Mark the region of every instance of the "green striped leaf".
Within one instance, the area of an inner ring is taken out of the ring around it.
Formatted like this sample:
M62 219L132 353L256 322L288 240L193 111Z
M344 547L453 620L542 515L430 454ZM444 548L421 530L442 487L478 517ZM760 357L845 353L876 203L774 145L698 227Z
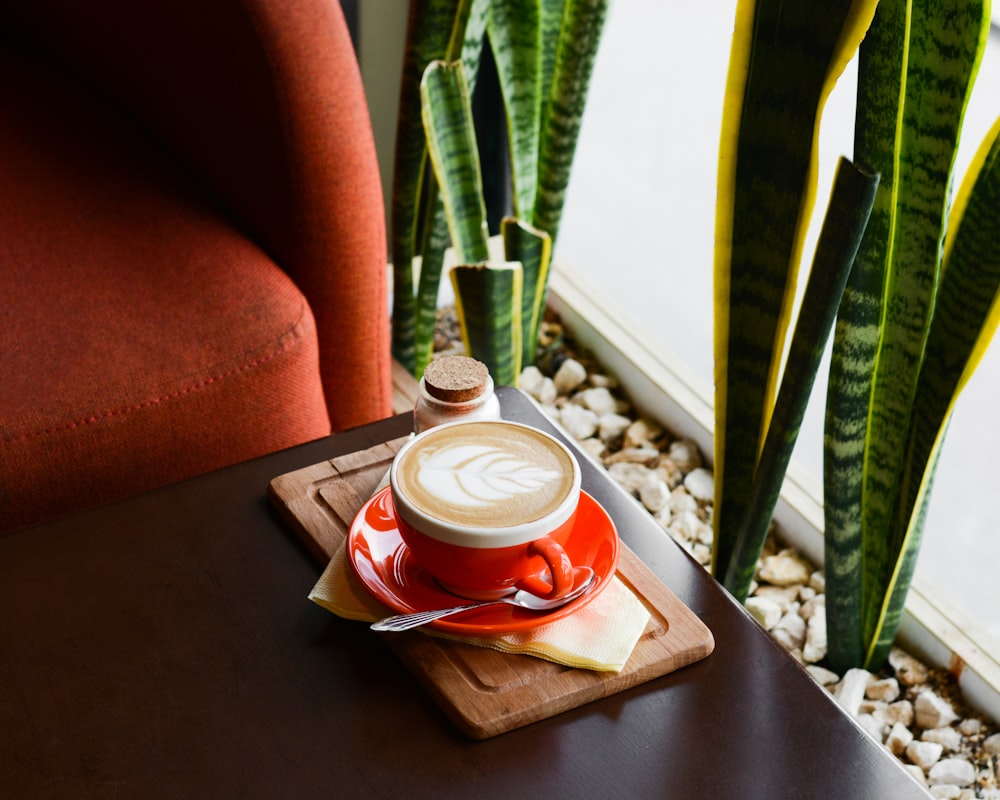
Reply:
M429 150L443 201L450 234L459 261L466 263L484 262L489 258L488 235L480 166L472 118L470 98L461 61L449 63L436 61L427 66L420 88L424 122Z
M419 88L426 65L435 60L452 61L462 56L468 73L474 76L478 71L488 0L415 0L411 3L401 84L391 196L391 218L390 247L393 269L392 349L394 358L419 377L430 354L441 269L447 241L447 228L433 173L427 167L427 151L422 118ZM414 261L421 267L415 296Z
M541 106L541 12L539 0L497 0L491 4L487 25L487 31L498 70L499 81L506 110L510 148L514 215L519 217L529 215L534 207L538 167L538 148Z
M415 335L412 372L415 376L421 376L433 354L434 334L437 321L438 300L446 250L451 242L444 207L437 189L437 182L432 180L433 190L428 186L427 203L433 202L433 209L427 209L425 216L433 222L425 228L425 236L420 246L420 266L416 304Z
M827 586L828 657L832 668L841 673L864 662L865 647L859 627L861 598L861 501L865 446L872 381L882 315L882 298L894 217L897 190L896 175L898 144L902 128L903 91L910 18L908 0L882 0L859 51L855 138L855 162L880 173L881 178L869 222L844 293L835 328L826 401L823 478L824 482L825 571Z
M464 35L460 52L467 81L469 87L470 95L475 91L477 82L489 11L492 0L473 0L466 22L464 30ZM448 61L455 60L459 55L451 46L449 52L443 60Z
M543 231L536 229L517 219L508 217L501 221L501 232L506 260L520 262L523 270L523 294L521 306L522 326L522 365L534 363L538 337L538 330L544 307L542 302L547 282L552 250L551 237Z
M424 195L422 236L418 244L421 268L418 280L415 355L413 374L419 378L432 357L440 283L446 249L451 244L444 208L432 170L425 170L426 188ZM461 56L465 74L468 78L469 92L473 93L482 51L489 0L474 0L466 16L464 38L461 43ZM455 21L445 60L453 60L452 56L456 57L463 17L461 12Z
M607 12L608 0L566 0L551 76L549 96L543 100L545 109L540 136L539 153L539 176L534 210L529 221L533 226L549 233L554 245L557 240L560 221L591 75Z
M878 622L866 644L865 656L862 665L873 667L884 664L895 641L918 556L937 459L936 453L926 475L926 490L921 498L919 506L910 522L906 541L894 562L892 574L887 587L880 596Z
M456 299L456 308L460 321L467 353L485 364L498 385L516 385L521 369L521 299L523 275L521 265L515 261L502 264L459 265L450 272Z
M815 130L819 113L835 81L854 52L874 13L875 0L816 4L787 4L778 0L740 1L738 8L724 109L716 229L716 481L714 574L724 576L733 560L739 525L744 516L772 407L806 228L815 192Z
M416 242L420 237L423 220L420 214L422 189L426 164L426 147L420 108L419 85L426 66L431 60L445 58L455 21L470 4L470 0L416 0L411 4L403 66L397 127L391 200L392 226L390 236L390 247L393 269L392 349L394 357L412 372L415 360L417 302L414 296L413 260L418 253Z
M995 334L1000 317L1000 119L982 145L966 177L950 217L950 237L946 247L941 280L915 398L906 454L906 469L901 478L900 501L896 514L896 524L904 533L902 546L882 603L879 622L869 645L868 662L876 665L885 659L897 631L922 536L923 524L936 465L955 403Z
M844 158L838 164L830 202L802 302L803 312L798 317L778 395L752 486L746 512L735 534L734 557L728 565L722 584L741 602L747 597L754 578L758 561L826 345L847 280L871 212L879 177L860 170Z
M981 57L989 24L988 6L981 0L913 0L907 61L902 134L899 145L897 204L886 283L882 332L875 364L862 499L862 585L861 614L863 642L870 643L882 637L879 632L885 626L884 603L898 572L898 561L904 557L910 523L896 524L900 481L906 469L905 460L915 394L937 288L951 175L966 104Z
M941 281L917 390L907 458L909 466L902 489L899 522L908 521L917 502L926 465L941 439L943 426L951 412L959 394L978 364L997 327L1000 296L1000 123L999 119L983 143L965 179L952 213Z
M567 0L541 0L540 4L541 12L541 21L540 86L540 118L545 119L548 115L548 107L551 90L552 77L555 70L555 64L560 32Z

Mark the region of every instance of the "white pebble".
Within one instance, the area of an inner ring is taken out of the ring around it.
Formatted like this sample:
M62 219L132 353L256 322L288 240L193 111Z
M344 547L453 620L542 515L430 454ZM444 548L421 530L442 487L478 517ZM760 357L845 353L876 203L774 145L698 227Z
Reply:
M556 390L561 395L568 395L582 384L587 377L587 372L585 367L576 360L572 358L567 358L560 366L553 379Z
M809 621L816 616L825 616L825 595L811 596L803 596L808 594L808 587L801 587L799 590L799 597L804 601L801 606L799 614L806 620Z
M702 543L697 542L692 545L691 551L696 560L703 566L707 566L710 564L712 551L709 547Z
M617 414L605 414L599 417L599 423L598 434L601 440L609 443L623 436L625 432L631 423L628 417Z
M797 619L801 624L802 620L795 614L783 618L771 631L772 637L790 652L797 650L801 652L803 646L805 641L804 630L804 623L802 627L802 636L798 635L798 631L790 624L785 623L785 619Z
M856 718L861 727L874 739L881 745L884 741L886 732L882 724L878 721L870 714L860 714Z
M921 767L926 773L940 759L943 749L941 745L935 743L918 741L912 741L905 749L906 756L913 763Z
M625 462L619 462L609 466L607 471L609 476L629 493L636 494L650 477L650 470L640 464Z
M900 691L898 681L894 678L886 678L884 679L872 681L868 686L866 690L866 697L875 700L882 700L888 703L895 701L899 697Z
M684 486L695 499L703 503L713 502L714 498L714 479L713 475L709 470L702 468L696 468L687 474L683 482Z
M657 472L672 490L679 488L683 489L682 485L684 474L676 464L666 457L660 457L656 466Z
M698 507L697 502L687 491L682 485L672 490L671 501L671 507L675 514L687 512L695 513Z
M852 716L856 716L862 701L867 684L872 678L872 674L866 670L859 668L852 668L847 671L835 691L834 695L837 701L846 712Z
M835 673L823 667L813 664L806 665L807 672L822 686L831 686L839 681L839 676Z
M907 727L900 723L895 723L892 727L884 743L889 750L896 756L900 756L904 753L906 748L913 741L913 735Z
M935 785L930 788L930 795L937 800L961 800L962 791L957 785Z
M619 386L619 381L612 376L599 373L592 373L590 376L590 382L592 386L613 389Z
M936 742L942 745L946 751L957 751L961 745L962 737L961 733L957 729L950 727L941 727L923 731L920 738L924 741Z
M904 699L888 704L883 712L885 721L890 724L900 723L907 726L912 724L914 717L914 713L912 703L908 700Z
M665 434L663 428L653 421L644 418L640 418L631 424L626 432L625 443L627 447L650 448L655 449L655 442Z
M655 477L655 473L650 473L649 478L639 487L639 496L640 500L646 509L653 513L657 513L663 509L669 507L671 494L669 489L663 481Z
M594 436L597 430L599 417L593 411L577 405L569 404L562 409L560 416L560 421L565 429L577 440L583 440Z
M772 586L761 586L756 590L756 595L760 597L765 597L778 603L781 607L783 612L787 611L794 602L798 595L798 586L792 586L785 587L781 586Z
M806 630L806 639L803 648L803 656L806 662L813 663L823 660L827 656L828 646L826 619L825 613L816 613L809 617Z
M1000 755L1000 733L995 733L985 739L983 743L983 748L985 752L991 755Z
M788 548L775 555L764 558L762 566L758 574L760 579L773 585L786 586L794 584L804 584L809 578L813 568L795 551Z
M927 681L929 674L928 668L915 658L898 648L892 648L888 659L895 672L896 676L903 685L911 686L923 684Z
M922 728L928 729L948 726L957 720L958 716L954 711L950 703L930 690L922 690L918 696L914 704L916 724Z
M684 472L689 472L698 467L702 466L702 460L700 452L696 444L690 440L676 440L668 447L668 457Z
M975 779L975 768L968 760L961 758L948 758L937 762L929 771L928 776L930 784L948 784L962 787L971 785Z
M579 393L574 397L572 402L581 405L597 414L598 417L608 414L616 413L619 407L617 402L614 397L608 389L603 387L594 387Z
M581 449L591 457L599 461L606 448L603 442L596 438L590 437L578 442Z
M918 766L911 764L904 764L903 766L904 770L914 778L921 785L926 787L927 783L924 771Z
M672 509L667 505L654 514L654 519L666 530L672 520Z
M753 596L746 599L745 606L748 612L767 630L774 628L781 619L783 615L781 606L773 600L763 597L757 596Z
M538 367L534 366L528 366L522 372L520 376L519 383L520 388L533 396L538 388L545 379L544 375Z
M670 530L692 543L697 542L705 543L704 539L711 536L711 528L693 512L686 511L679 513L674 512L670 525Z
M657 450L650 448L627 447L620 450L609 456L607 463L615 463L621 461L625 461L642 464L651 467L656 463L659 454Z

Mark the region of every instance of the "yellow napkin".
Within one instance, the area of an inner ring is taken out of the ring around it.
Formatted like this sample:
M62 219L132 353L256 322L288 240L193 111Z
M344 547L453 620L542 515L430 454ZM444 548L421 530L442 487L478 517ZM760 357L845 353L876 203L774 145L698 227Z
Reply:
M649 611L616 576L598 596L576 612L553 622L525 632L512 633L490 638L461 637L424 629L429 634L510 653L526 654L572 667L601 671L618 672L623 668L651 617ZM348 564L345 544L341 544L308 598L338 616L353 620L372 622L395 613L381 604L369 593Z

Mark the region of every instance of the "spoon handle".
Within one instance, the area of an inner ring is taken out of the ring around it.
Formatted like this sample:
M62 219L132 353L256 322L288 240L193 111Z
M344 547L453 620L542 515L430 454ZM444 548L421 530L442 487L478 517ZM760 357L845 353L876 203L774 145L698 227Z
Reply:
M506 600L481 601L443 609L423 611L397 615L388 617L371 624L371 629L378 631L390 631L395 632L408 630L428 623L440 618L464 611L491 605L504 603Z

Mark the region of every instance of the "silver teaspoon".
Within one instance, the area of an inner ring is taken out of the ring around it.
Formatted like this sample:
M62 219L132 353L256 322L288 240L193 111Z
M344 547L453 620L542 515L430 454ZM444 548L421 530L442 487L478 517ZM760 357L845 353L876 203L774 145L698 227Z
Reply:
M573 589L567 594L557 599L544 599L521 589L511 595L494 600L474 602L444 609L416 612L391 616L371 624L372 630L398 632L418 627L438 619L464 611L499 604L508 604L534 611L546 611L560 607L581 596L590 589L594 581L595 572L589 567L575 567L575 573L577 580Z

